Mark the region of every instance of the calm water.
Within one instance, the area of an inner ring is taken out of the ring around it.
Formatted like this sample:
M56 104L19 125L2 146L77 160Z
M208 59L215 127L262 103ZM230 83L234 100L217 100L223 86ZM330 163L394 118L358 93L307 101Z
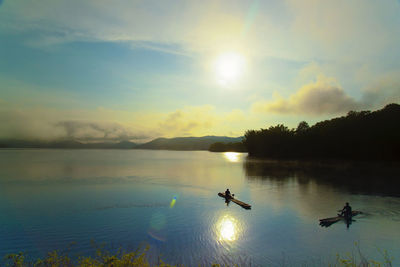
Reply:
M400 264L400 200L398 187L381 182L386 173L378 174L373 184L364 182L370 171L356 170L328 170L324 167L302 166L270 161L248 160L246 154L224 153L129 150L0 150L0 255L22 251L34 257L42 256L53 249L68 250L70 255L90 255L94 252L93 242L97 244L105 243L110 250L120 248L131 250L147 244L151 246L148 254L156 259L160 255L167 263L192 265L212 263L279 266L286 262L295 265L306 262L317 265L321 263L334 262L337 253L353 253L358 256L358 247L366 258L382 259L379 250L387 250L394 259L394 265ZM335 216L336 212L347 201L356 209L366 214L357 216L348 229L342 221L327 228L320 227L318 219ZM241 200L252 205L252 210L246 210L232 202L227 206L217 193L228 188Z

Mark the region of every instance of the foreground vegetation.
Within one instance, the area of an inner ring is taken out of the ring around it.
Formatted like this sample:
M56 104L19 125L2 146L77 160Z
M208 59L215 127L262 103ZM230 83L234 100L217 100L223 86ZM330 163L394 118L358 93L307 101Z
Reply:
M296 129L291 129L281 124L264 129L258 130L250 130L246 132L243 142L250 156L260 157L283 158L327 158L344 159L389 160L400 160L400 138L400 124L397 122L400 117L400 105L396 104L389 104L382 109L374 112L368 111L360 111L362 112L351 111L345 116L319 122L310 127L307 122L300 122Z
M165 263L161 260L156 264L150 264L146 256L146 250L139 252L139 251L127 253L118 252L117 254L113 255L109 253L98 251L96 257L80 257L74 261L67 255L62 255L55 251L48 253L47 257L33 261L31 260L27 260L23 253L15 254L11 254L4 257L2 266L17 267L59 267L80 266L84 267L89 266L95 267L96 266L111 266L115 267L124 266L130 266L134 267L141 266L154 266L165 267L172 266Z
M159 258L157 263L150 264L146 254L148 247L144 250L127 253L123 253L120 251L114 255L104 251L98 250L96 257L80 257L76 260L73 260L67 255L60 254L56 251L48 253L48 255L43 259L38 259L35 261L27 260L23 253L15 254L11 254L4 257L3 261L0 261L0 266L13 267L71 267L75 266L82 267L120 267L127 266L132 267L145 266L143 267L152 266L163 267L176 266L165 263ZM354 253L343 256L337 255L336 262L332 264L318 263L305 263L300 266L318 266L341 267L392 267L392 262L393 260L386 251L381 252L383 260L382 262L374 260L367 260L358 249L358 257ZM278 266L295 266L284 261ZM209 265L215 267L225 266L227 265L214 264ZM182 267L185 265L177 265Z

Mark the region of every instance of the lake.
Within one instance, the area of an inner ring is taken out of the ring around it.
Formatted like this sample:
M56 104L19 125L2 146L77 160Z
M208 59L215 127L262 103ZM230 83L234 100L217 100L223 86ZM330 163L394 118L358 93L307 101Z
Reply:
M75 257L82 255L93 255L96 246L103 244L112 252L120 248L128 251L149 245L148 255L154 263L159 257L169 264L204 265L212 263L263 266L297 265L304 263L316 265L335 262L337 252L344 256L352 253L359 258L359 250L365 258L383 262L382 252L386 250L394 259L394 266L400 265L400 190L396 181L399 176L388 172L386 167L370 169L346 163L337 163L335 167L318 164L247 159L247 153L214 153L202 151L104 150L66 150L16 149L12 150L0 150L0 257L6 254L23 251L33 258L45 256L47 252L57 249ZM342 220L328 227L320 227L318 219L335 216L347 200L354 210L362 211L348 227ZM227 205L217 194L228 188L239 200L253 205L251 210L244 209L232 202Z

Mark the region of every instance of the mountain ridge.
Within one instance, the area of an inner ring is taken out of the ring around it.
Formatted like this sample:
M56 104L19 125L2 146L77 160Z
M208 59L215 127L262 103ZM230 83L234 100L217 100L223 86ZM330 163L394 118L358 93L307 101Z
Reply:
M162 137L156 138L146 143L140 144L125 140L118 142L108 142L86 143L71 139L51 141L30 140L12 139L6 139L0 140L0 148L6 149L7 148L34 148L57 149L140 149L163 150L176 150L180 151L199 150L208 150L211 144L218 142L226 143L233 142L238 142L242 140L242 137L213 136L194 137L180 137L168 138Z
M135 149L142 149L165 150L183 150L181 151L190 150L208 150L211 144L218 142L228 143L231 142L237 142L242 141L242 137L213 136L205 136L201 137L185 137L165 138L163 137L157 138L149 142L136 146Z

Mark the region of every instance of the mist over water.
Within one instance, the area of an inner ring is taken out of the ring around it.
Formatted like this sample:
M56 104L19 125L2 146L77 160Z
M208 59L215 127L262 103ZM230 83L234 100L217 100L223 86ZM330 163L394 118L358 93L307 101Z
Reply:
M121 248L135 251L139 246L150 245L149 254L155 262L159 255L166 263L191 265L215 263L226 264L279 266L283 261L293 263L308 263L334 262L337 253L345 254L358 251L353 243L358 242L361 251L366 258L382 259L378 249L387 250L395 259L394 264L399 263L400 234L398 230L400 219L400 200L393 177L397 177L394 171L377 165L372 169L362 165L285 162L248 159L246 154L225 153L132 150L0 150L0 256L23 251L33 257L43 256L54 249L69 250L70 255L92 255L95 250L92 243L100 244L104 242L111 251ZM319 219L334 216L347 200L354 209L363 211L347 229L345 222L339 222L327 228L319 227ZM232 202L228 205L216 193L229 189L238 199L252 205L252 210L246 210Z

